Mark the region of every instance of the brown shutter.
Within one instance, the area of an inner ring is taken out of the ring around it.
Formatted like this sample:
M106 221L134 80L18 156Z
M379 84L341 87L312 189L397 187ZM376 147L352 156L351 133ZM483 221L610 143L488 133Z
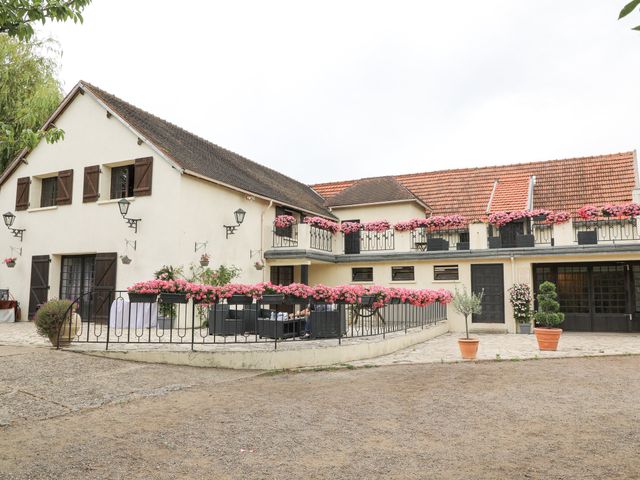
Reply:
M85 167L84 172L83 195L83 203L93 202L97 201L99 197L99 189L100 167L99 165L93 166Z
M72 203L73 175L73 170L66 170L58 172L57 189L57 194L56 205L69 205Z
M49 273L50 257L47 255L32 256L29 304L28 315L29 319L32 319L40 306L46 302L48 298L49 284Z
M29 203L30 177L22 177L17 180L16 202L15 209L19 211L28 209Z
M133 190L134 196L147 196L151 195L152 189L152 177L153 157L147 157L143 158L135 159L134 184L134 188Z
M94 317L96 321L107 321L109 316L110 307L115 296L117 261L118 256L117 253L97 253L95 260L95 273L93 307Z

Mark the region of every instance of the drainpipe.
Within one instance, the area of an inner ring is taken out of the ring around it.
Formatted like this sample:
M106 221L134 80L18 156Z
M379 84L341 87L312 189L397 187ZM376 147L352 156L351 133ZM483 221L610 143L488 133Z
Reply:
M513 285L516 283L515 272L515 264L514 257L512 254L510 257L511 266L512 280L511 284ZM516 326L516 332L513 333L517 333L517 324Z
M261 213L260 236L260 249L261 255L260 259L264 264L263 257L263 252L264 224L264 216L267 211L273 206L273 200L270 200L268 205L267 206ZM262 271L262 280L264 283L265 279L265 277L266 273L264 268Z

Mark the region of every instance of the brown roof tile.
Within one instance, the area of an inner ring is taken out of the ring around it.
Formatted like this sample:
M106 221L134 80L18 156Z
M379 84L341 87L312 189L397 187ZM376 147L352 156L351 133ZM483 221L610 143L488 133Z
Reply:
M529 177L533 175L536 179L533 198L533 207L573 212L585 204L625 203L632 201L632 191L636 186L636 168L633 151L606 155L476 168L469 168L400 175L394 177L431 208L434 214L461 214L471 218L478 218L486 214L486 210L495 181L499 181L491 210L496 212L498 207L504 210L517 210L525 208ZM353 184L355 180L312 185L315 190L328 199Z

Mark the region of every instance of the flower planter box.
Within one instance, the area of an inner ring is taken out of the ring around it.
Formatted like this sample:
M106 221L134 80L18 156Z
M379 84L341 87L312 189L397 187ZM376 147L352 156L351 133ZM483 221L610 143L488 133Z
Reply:
M578 245L594 245L598 243L597 235L597 231L586 231L578 232Z
M488 237L488 242L490 250L491 249L502 248L502 242L501 237L497 236L491 236L493 237Z
M456 245L456 250L470 250L470 242L458 242Z
M361 298L360 304L368 306L373 304L376 300L376 297L373 295L363 295Z
M288 305L306 305L309 303L309 299L300 297L288 295L284 297L284 303Z
M427 238L427 251L445 251L449 250L449 242L443 238Z
M532 217L533 221L538 222L542 222L546 220L547 219L547 215L545 214L541 214L543 215L536 215Z
M521 323L519 324L518 325L518 333L521 334L531 334L531 324L529 323Z
M390 304L395 305L397 305L402 304L402 300L399 298L393 298L390 300Z
M228 304L237 305L249 305L253 303L253 298L252 296L240 295L232 295L227 301Z
M129 292L128 295L130 303L156 303L158 295L157 294L141 293L137 293Z
M262 298L262 302L263 304L274 305L279 305L284 303L284 294L264 294Z
M533 234L516 234L516 247L521 248L534 247L535 245L535 238Z
M187 294L183 293L160 293L160 302L167 304L185 304L188 302L187 298Z

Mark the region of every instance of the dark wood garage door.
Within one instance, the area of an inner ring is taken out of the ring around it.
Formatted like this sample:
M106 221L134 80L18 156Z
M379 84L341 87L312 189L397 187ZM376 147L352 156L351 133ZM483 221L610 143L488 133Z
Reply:
M482 313L478 315L474 314L472 321L475 323L504 323L505 321L503 264L480 264L478 265L471 265L471 278L472 292L477 293L484 292L482 303Z
M565 314L565 322L560 326L566 331L625 332L640 330L640 323L636 312L640 307L640 302L636 301L637 294L635 286L640 279L640 268L636 265L621 262L611 263L594 263L539 265L534 265L534 289L535 293L542 282L547 280L556 284L561 311Z

